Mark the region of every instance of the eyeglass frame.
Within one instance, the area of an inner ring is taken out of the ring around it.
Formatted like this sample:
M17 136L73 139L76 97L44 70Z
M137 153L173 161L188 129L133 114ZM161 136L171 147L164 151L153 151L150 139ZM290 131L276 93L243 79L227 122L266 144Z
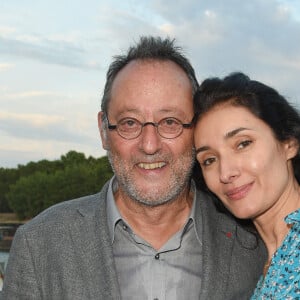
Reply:
M107 128L112 131L112 130L116 130L119 136L126 140L132 140L138 138L142 133L144 127L148 125L151 125L155 127L157 132L162 138L169 139L174 139L178 137L183 133L183 129L188 129L193 127L195 120L195 115L192 119L190 123L184 123L180 120L174 117L167 117L163 118L158 122L141 122L135 118L129 118L131 117L126 118L122 118L117 124L112 124L110 123L107 115L106 114L107 124ZM130 138L125 137L121 135L118 129L118 124L119 122L125 119L131 119L135 121L140 124L140 130L137 136ZM160 127L158 127L162 121L168 119L173 119L177 121L177 122L181 124L181 131L176 136L172 137L166 137L162 135L161 134L158 128Z

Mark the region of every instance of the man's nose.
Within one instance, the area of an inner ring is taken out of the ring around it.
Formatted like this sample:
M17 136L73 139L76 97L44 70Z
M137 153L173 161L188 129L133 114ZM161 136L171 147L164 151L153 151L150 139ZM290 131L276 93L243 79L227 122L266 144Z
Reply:
M141 135L141 139L140 146L143 151L148 154L153 154L160 150L161 148L161 137L158 132L156 124L152 122L146 122L143 126Z

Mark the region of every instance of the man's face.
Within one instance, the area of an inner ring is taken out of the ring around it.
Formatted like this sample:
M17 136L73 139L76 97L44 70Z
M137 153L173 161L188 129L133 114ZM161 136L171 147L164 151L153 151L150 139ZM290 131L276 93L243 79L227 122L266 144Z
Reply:
M103 146L108 151L108 155L119 184L119 196L128 197L146 205L155 206L166 203L175 199L184 191L188 184L194 160L193 137L193 128L184 129L181 135L173 139L167 139L160 136L157 132L157 128L151 125L146 125L142 130L141 135L134 139L126 140L119 135L116 130L108 130L105 135L100 129ZM147 122L158 123L162 118L173 117L184 123L190 123L193 117L192 86L186 74L181 68L171 61L133 61L119 72L113 84L108 110L108 117L110 124L117 124L122 118L134 118L142 123ZM103 127L100 112L99 117L99 128Z

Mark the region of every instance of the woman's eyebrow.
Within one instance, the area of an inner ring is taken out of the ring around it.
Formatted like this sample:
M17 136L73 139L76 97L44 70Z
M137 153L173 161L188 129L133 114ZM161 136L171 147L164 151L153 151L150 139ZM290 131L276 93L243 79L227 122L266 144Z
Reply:
M226 139L230 138L234 136L240 132L245 130L249 130L249 128L241 127L236 129L235 129L225 134L225 139Z
M225 139L228 139L234 136L240 132L245 130L249 130L249 128L241 127L236 129L235 129L225 134ZM209 150L211 148L208 146L203 146L196 149L196 154L200 153L201 152Z
M206 151L210 149L210 147L206 146L202 146L204 147L200 147L196 149L196 154L197 154L201 152Z

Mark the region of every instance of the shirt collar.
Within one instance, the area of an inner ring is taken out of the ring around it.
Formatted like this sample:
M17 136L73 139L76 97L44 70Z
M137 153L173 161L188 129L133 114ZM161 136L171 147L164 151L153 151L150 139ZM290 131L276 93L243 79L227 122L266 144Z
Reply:
M116 205L114 197L114 193L118 188L118 184L115 176L113 176L109 183L108 191L106 199L107 205L107 216L109 233L111 240L112 244L114 240L114 236L115 226L118 221L122 219L121 215Z
M122 220L122 217L116 205L114 196L114 192L116 192L118 188L118 184L117 180L115 176L113 176L110 181L109 184L108 191L106 199L107 205L107 216L109 233L111 240L112 244L114 240L115 228L116 224L121 220ZM185 227L190 221L191 219L194 223L195 222L196 210L196 190L194 181L192 179L191 184L191 190L193 193L193 201L191 211L189 217L186 222L186 223Z

